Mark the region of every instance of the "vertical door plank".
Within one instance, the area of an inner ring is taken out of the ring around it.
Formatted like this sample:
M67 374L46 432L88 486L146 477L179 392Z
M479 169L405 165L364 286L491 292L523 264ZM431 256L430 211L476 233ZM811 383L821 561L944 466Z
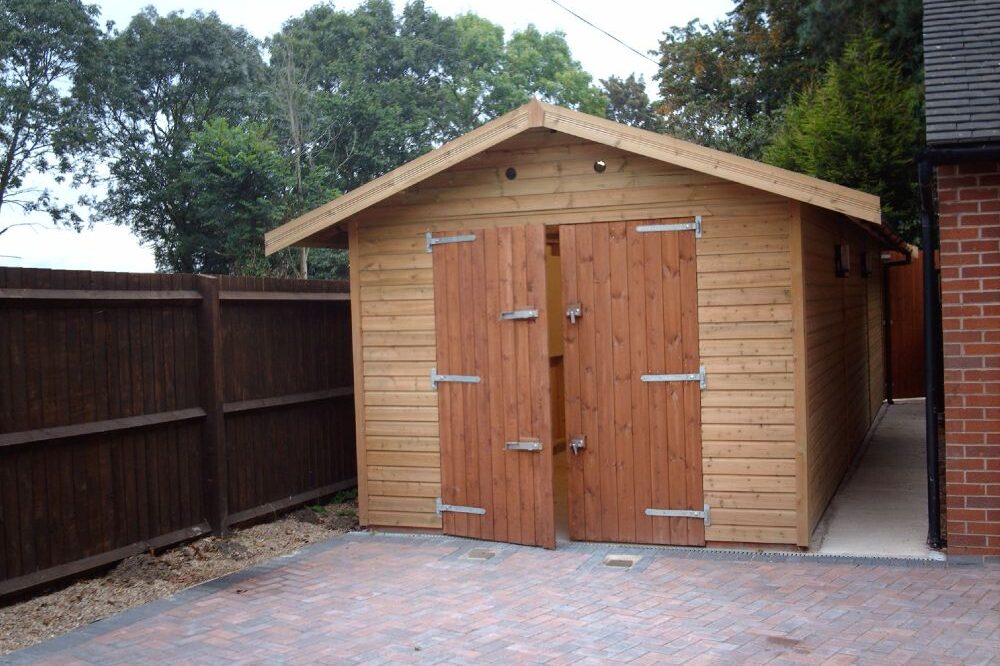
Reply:
M679 239L679 255L681 300L681 336L683 343L683 373L694 373L699 371L700 360L697 301L696 241L694 234L689 232L681 235ZM701 389L696 383L686 383L684 390L684 451L686 508L701 510L704 505L701 433ZM687 520L687 545L702 546L705 542L705 526L703 521Z
M603 444L601 440L598 425L596 370L595 366L596 350L596 325L594 305L594 265L593 236L589 229L581 229L576 233L577 285L582 311L579 321L580 376L580 402L583 430L587 437L587 449L582 457L583 477L583 498L585 521L583 538L589 540L599 540L601 499L600 488L600 461Z
M567 441L574 436L585 434L583 422L581 396L581 350L580 331L583 324L582 318L578 318L574 324L567 320L564 324L564 391ZM586 454L574 455L567 444L567 453L569 534L571 539L586 539L584 496L584 458ZM563 302L565 306L581 302L578 289L577 272L578 257L576 245L576 231L582 225L564 225L559 227Z
M491 477L492 489L491 498L493 538L499 541L509 541L511 537L508 529L507 462L503 448L505 411L504 406L508 398L504 391L502 332L499 326L489 325L485 327L487 335L487 356L484 370L487 374L484 378L489 388L489 434L488 438L492 473ZM484 267L483 278L486 300L486 313L499 313L501 309L500 279L498 273L499 251L499 239L496 229L484 230Z
M628 301L628 313L630 324L630 356L635 375L631 383L631 394L633 437L633 450L635 458L633 481L635 490L636 526L636 540L641 543L650 543L654 542L653 529L653 519L644 513L645 509L653 506L652 485L652 453L650 444L649 397L648 386L638 379L650 367L647 351L646 333L645 258L644 235L635 230L636 225L630 223L626 232Z
M646 345L648 365L644 372L657 374L669 372L666 362L662 289L663 282L662 273L663 260L659 233L643 233L645 272L644 296L646 303ZM667 433L666 427L667 389L664 383L646 383L649 396L649 435L651 462L652 507L661 508L669 507L669 489ZM653 538L656 543L670 543L670 518L653 518Z
M534 487L535 543L548 548L555 548L552 459L553 453L551 394L548 343L548 311L546 281L545 230L542 225L532 225L520 229L526 238L526 270L527 284L526 303L538 309L539 315L535 320L515 321L514 324L526 329L529 336L529 355L531 395L531 436L540 439L543 447L539 453L515 452L533 465Z
M517 382L517 430L510 434L510 440L520 440L530 437L532 399L530 382L531 360L529 345L529 331L527 327L513 325L520 322L507 322L514 331L515 349L515 363ZM518 461L520 493L521 537L524 543L533 543L536 535L533 511L535 480L535 470L531 460L514 452L508 452L509 456L515 457ZM521 228L514 228L512 232L512 253L513 261L511 266L514 298L511 309L515 310L535 305L527 302L527 256L526 239Z
M595 355L594 361L597 409L597 435L601 445L598 463L598 478L600 503L599 512L595 517L599 522L598 539L606 541L619 541L617 499L617 468L618 464L614 406L614 380L611 299L611 273L608 223L589 225L592 238L593 254L593 290Z
M661 272L665 341L665 359L664 372L682 372L683 364L681 334L681 298L678 241L680 233L659 233L663 263ZM685 481L683 395L685 391L685 383L671 382L665 385L666 391L666 458L668 485L667 493L668 503L664 506L672 508L686 508ZM670 518L671 543L687 543L687 523L691 519L679 518Z
M504 420L500 446L509 439L518 435L518 414L517 397L520 391L518 382L515 334L513 327L500 326L500 333L502 360L501 370L504 399ZM524 543L524 530L522 516L522 493L520 479L521 472L519 459L504 451L508 529L509 541L517 543ZM516 298L513 277L514 258L513 233L511 228L498 229L497 247L498 251L497 262L500 311L513 309Z
M459 243L451 246L457 258L457 279L460 317L458 324L459 336L453 343L459 359L455 372L468 375L477 375L475 365L476 323L483 315L475 310L473 283L478 280L473 263L473 248L481 246L481 240L470 243ZM480 384L457 384L456 388L462 395L463 412L462 437L457 443L461 450L459 457L464 467L462 476L464 480L462 494L457 504L484 508L479 496L478 433L478 395L484 386ZM481 517L470 514L463 514L463 520L468 524L464 534L474 538L481 538Z
M473 292L475 336L471 342L473 355L472 373L482 378L482 383L474 388L479 399L476 412L477 421L476 428L477 435L474 444L478 464L477 479L478 506L486 508L487 514L477 519L481 538L496 539L494 521L496 513L493 497L493 467L492 452L496 448L491 435L490 405L493 399L492 390L493 374L489 365L489 330L494 327L487 304L487 290L484 275L486 238L482 235L483 241L471 244L473 274L469 285Z
M616 464L616 496L618 500L618 530L617 539L626 542L636 542L636 510L634 477L636 456L633 438L632 413L632 382L638 379L633 372L631 360L631 323L629 317L628 257L626 223L614 223L609 225L610 296L611 302L610 322L612 346L614 414L613 433Z

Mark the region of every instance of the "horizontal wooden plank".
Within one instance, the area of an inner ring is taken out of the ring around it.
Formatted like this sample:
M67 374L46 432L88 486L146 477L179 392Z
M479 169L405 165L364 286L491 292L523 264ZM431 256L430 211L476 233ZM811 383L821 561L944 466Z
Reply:
M15 303L46 302L57 302L62 305L72 305L77 304L82 307L89 307L95 304L124 304L148 302L156 302L160 304L196 304L202 298L199 292L194 290L109 290L0 288L0 300Z
M369 449L366 456L366 460L369 465L404 467L427 467L440 469L440 455L436 452L385 451Z
M745 458L704 458L703 463L703 473L708 474L734 475L769 476L778 477L793 476L795 472L795 459Z
M772 252L768 253L732 255L697 255L697 268L699 275L703 273L786 269L790 268L790 254L786 252Z
M792 321L749 322L713 323L699 322L699 340L732 339L746 340L751 339L773 339L790 338L792 333Z
M703 481L705 491L727 491L773 493L795 493L795 476L754 476L705 474Z
M440 470L436 468L422 467L410 467L388 466L368 465L368 479L374 481L395 481L434 483L440 483Z
M239 524L266 515L273 515L288 508L337 493L339 491L357 486L357 478L352 478L284 498L280 500L268 503L239 512L231 514L226 517L226 524L230 526Z
M698 306L737 306L791 304L791 286L755 286L757 287L723 288L709 290L703 289L698 292Z
M770 270L736 271L712 273L706 272L700 272L698 276L698 286L699 292L709 290L754 287L785 287L790 288L791 282L791 273L789 269L772 269Z
M377 496L371 496L369 503L369 512L399 512L431 514L435 513L436 509L435 499L432 497L409 497Z
M764 236L788 236L790 232L790 223L787 213L783 217L774 215L755 218L703 218L703 240L721 238L758 238Z
M436 422L438 418L438 410L436 406L417 407L413 406L365 406L364 413L366 420L371 421L427 422Z
M359 279L361 287L370 286L415 285L429 285L433 283L433 271L430 267L421 269L377 270L365 270L359 271Z
M219 301L241 301L248 302L263 301L286 302L290 301L299 302L326 302L337 301L350 302L350 292L312 292L304 291L300 292L270 291L234 291L219 291Z
M223 412L227 414L234 414L310 403L351 396L354 392L353 387L340 387L331 389L249 400L230 402L223 404Z
M362 347L393 347L402 345L409 346L434 346L436 342L435 333L431 331L368 331L362 333Z
M390 481L370 480L368 484L368 490L371 497L382 496L417 497L426 497L433 498L441 496L440 482L422 482Z
M440 447L439 439L432 437L402 436L383 436L379 437L369 436L365 441L367 450L400 451L439 452Z
M419 301L362 301L361 306L362 316L418 315L434 315L434 301L426 300Z
M434 294L432 285L409 285L379 286L361 286L361 301L380 300L386 301L433 300Z
M434 361L436 356L436 350L434 346L394 346L390 347L363 347L362 356L364 361Z
M794 358L790 356L737 356L733 357L706 357L702 359L702 363L705 367L711 383L711 376L718 374L732 374L743 373L747 374L764 373L790 373L794 371Z
M361 318L362 336L372 331L389 332L408 332L412 331L433 332L435 328L435 320L433 315L396 315L394 316L365 316Z
M706 528L706 541L775 544L796 544L796 532L794 527L764 527L754 526L750 527L723 525L714 524Z
M364 361L363 372L365 376L407 376L424 377L428 380L426 386L430 389L430 372L434 365L429 361L420 362L416 361ZM462 374L458 371L451 374Z
M704 257L714 255L736 256L746 254L766 252L788 252L789 244L787 237L781 236L755 236L753 237L729 238L704 238L699 239L696 250L699 261Z
M432 422L409 422L387 421L366 421L366 434L370 436L402 436L425 437L438 437L439 429L437 421Z
M790 407L702 407L702 424L794 424L794 409Z
M152 427L189 421L205 417L205 412L200 408L189 408L185 409L77 424L6 433L0 434L0 448L23 445L33 443L48 442L86 436L111 433L124 430Z
M731 373L713 372L707 378L708 387L705 393L714 389L729 390L739 390L743 389L756 390L789 389L794 388L794 378L792 372L780 373Z
M712 508L711 517L713 525L728 525L745 527L756 526L793 528L796 523L796 512L792 510L759 509L737 508L723 508Z
M713 491L705 493L705 501L711 508L752 509L764 509L795 510L796 504L795 494L791 492L786 493L762 492Z
M756 391L752 390L734 391L712 390L701 393L701 407L794 407L794 393L789 390L766 390Z
M399 527L422 528L441 528L441 518L435 513L400 512L378 511L369 511L368 518L368 524L374 527Z
M731 306L702 306L698 308L698 318L700 323L743 322L761 322L792 321L791 304L781 305L753 305Z
M778 458L793 459L795 455L795 447L794 442L774 442L768 441L746 442L724 441L702 441L702 452L703 458Z
M430 378L429 373L426 377L416 376L364 376L364 383L365 391L407 391L425 393L435 393L430 384Z
M365 404L371 406L431 406L436 407L438 403L438 394L434 392L400 391L389 391L367 390L364 395Z
M719 340L702 340L699 343L701 357L774 356L792 356L794 351L792 338L780 338L778 339L741 339Z
M702 436L704 440L726 441L794 441L794 425L784 425L716 424L703 424L702 429Z

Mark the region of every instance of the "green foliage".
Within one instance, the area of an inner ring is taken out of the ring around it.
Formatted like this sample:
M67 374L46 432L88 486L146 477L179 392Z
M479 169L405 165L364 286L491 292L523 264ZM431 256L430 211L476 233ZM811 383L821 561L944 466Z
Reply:
M74 100L73 89L95 73L86 66L100 36L96 20L99 8L74 0L3 0L0 4L0 210L6 204L14 205L26 211L46 210L55 221L64 221L79 227L81 220L71 207L54 201L47 191L35 191L25 186L25 177L32 173L54 173L58 181L62 181L72 168L72 160L88 142L88 127Z
M828 61L839 58L850 41L867 30L886 35L888 47L903 65L901 71L909 81L919 80L921 59L920 0L741 0L726 18L711 26L694 21L666 32L660 45L659 110L664 115L664 129L676 136L755 159L760 157L781 121L781 111L791 97L821 76Z
M785 122L764 154L765 160L773 164L881 196L884 220L913 243L919 234L916 220L915 156L921 144L922 131L919 112L919 87L905 79L899 65L890 59L884 46L871 35L865 35L847 45L841 59L828 65L822 80L796 97L785 113Z
M604 116L617 122L652 131L661 130L662 122L648 96L643 77L636 79L634 73L625 79L613 76L601 81L607 100Z
M134 17L126 29L104 41L101 57L102 75L91 82L86 98L101 125L98 152L108 165L107 194L93 205L97 216L127 225L145 242L153 247L158 268L188 272L214 271L217 247L195 248L206 233L201 215L192 204L195 194L189 173L193 133L218 116L237 126L261 114L255 91L262 86L264 65L256 41L244 31L224 24L215 14L194 13L190 18L175 12L161 18L151 7Z

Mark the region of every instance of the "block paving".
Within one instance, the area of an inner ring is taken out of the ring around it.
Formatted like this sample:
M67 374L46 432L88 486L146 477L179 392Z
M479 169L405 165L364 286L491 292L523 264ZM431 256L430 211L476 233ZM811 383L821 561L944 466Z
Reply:
M563 543L554 551L446 537L349 534L151 603L0 659L4 664L219 664L223 663L528 664L981 664L1000 663L1000 569L995 562L964 563L865 559ZM608 555L626 555L636 562L630 567L603 565ZM467 557L477 547L496 552L487 560Z

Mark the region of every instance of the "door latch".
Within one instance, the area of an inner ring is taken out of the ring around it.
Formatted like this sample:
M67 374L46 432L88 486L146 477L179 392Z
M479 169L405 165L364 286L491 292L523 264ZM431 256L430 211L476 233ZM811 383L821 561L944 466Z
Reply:
M577 317L582 317L582 305L579 303L574 303L569 306L566 311L566 316L570 319L571 323L575 324Z
M571 438L569 442L569 447L574 455L579 455L580 451L586 448L586 437L583 435L578 435Z

